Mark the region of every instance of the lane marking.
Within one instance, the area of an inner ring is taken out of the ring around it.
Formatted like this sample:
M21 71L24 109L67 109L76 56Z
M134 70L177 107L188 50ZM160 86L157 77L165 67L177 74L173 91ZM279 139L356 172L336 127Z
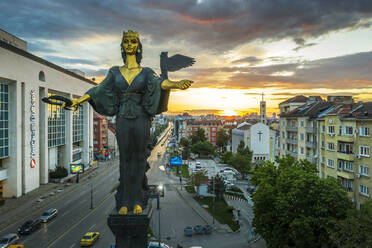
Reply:
M46 247L49 248L50 248L54 246L59 240L65 236L73 229L82 222L88 217L97 211L103 204L104 203L114 195L114 193L109 193L100 203L100 204L86 215L82 217L82 218L69 228L63 233L61 234L53 241Z
M15 226L21 222L29 218L33 215L35 214L35 212L40 210L44 208L50 208L50 206L54 203L59 200L61 200L72 194L74 192L78 190L78 189L82 189L82 187L90 186L91 181L90 180L86 180L80 184L82 184L82 186L78 187L78 185L76 185L74 186L76 187L62 195L61 194L59 198L56 198L49 202L44 205L38 205L41 207L36 208L33 212L26 216L22 218L22 216L19 220L13 221L9 224L0 229L0 233L3 232L11 226ZM109 170L105 170L100 174L94 177L95 180L99 179L104 176L108 173L113 171L116 169L118 169L118 167L109 167L113 169ZM11 218L17 215L18 214L16 214L11 217Z
M72 248L76 245L74 244L73 244L69 247Z
M94 224L87 230L89 231L97 225L95 224Z

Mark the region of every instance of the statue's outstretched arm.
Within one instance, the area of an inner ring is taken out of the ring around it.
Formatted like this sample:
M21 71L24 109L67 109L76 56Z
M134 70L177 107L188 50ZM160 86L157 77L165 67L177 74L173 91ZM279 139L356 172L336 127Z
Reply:
M193 82L194 81L188 80L172 81L168 79L167 79L162 82L161 87L163 90L178 89L185 90L189 88Z
M76 109L78 105L85 102L85 101L89 101L90 99L90 98L89 94L86 94L84 95L78 99L71 99L72 103L72 105L68 108L75 109ZM63 103L62 107L64 107L64 104L66 103Z

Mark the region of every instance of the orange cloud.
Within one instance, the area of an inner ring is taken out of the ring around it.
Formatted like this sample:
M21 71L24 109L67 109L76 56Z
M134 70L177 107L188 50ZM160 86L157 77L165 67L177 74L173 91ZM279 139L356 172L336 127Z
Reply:
M207 24L220 23L228 21L230 19L224 18L207 19L206 20L200 19L185 15L181 15L180 17L185 20L191 22L199 24Z

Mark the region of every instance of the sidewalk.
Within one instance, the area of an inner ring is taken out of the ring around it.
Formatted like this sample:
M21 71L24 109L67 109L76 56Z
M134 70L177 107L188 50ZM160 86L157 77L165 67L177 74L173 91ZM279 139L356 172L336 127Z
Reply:
M177 192L180 196L182 198L183 198L187 205L188 205L207 223L205 224L213 225L213 217L207 210L200 206L198 202L194 200L193 195L193 194L188 193L185 189L186 184L184 182L182 185L182 191L181 188L181 184L179 183L173 183L174 186ZM215 218L214 221L214 230L217 232L227 233L225 232L231 233L232 231L230 227L228 225L219 223ZM175 182L179 182L179 177L175 176L173 173L167 174L170 178L175 180Z
M82 183L86 181L91 175L95 175L99 172L103 170L113 163L117 161L117 157L113 159L108 161L100 162L98 169L97 166L92 167L83 173L79 174L79 184L76 185L74 175L71 179L72 183L67 183L67 179L65 183L49 183L44 185L40 185L40 187L28 193L17 198L9 198L5 199L5 204L0 207L0 219L2 220L0 223L0 232L8 226L30 215L37 210L41 209L45 206L51 202L45 199L55 198L53 200L62 196L70 192L76 188Z

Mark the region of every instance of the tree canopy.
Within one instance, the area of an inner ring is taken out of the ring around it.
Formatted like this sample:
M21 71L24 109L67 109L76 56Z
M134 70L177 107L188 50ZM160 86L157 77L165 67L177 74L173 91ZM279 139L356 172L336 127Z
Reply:
M229 136L225 129L224 130L223 128L219 130L217 135L217 140L216 144L218 148L224 149L227 145L229 140Z
M192 135L191 136L191 145L193 145L197 143L198 142L202 142L206 141L206 137L204 129L200 128L198 128L196 132Z
M225 187L224 178L223 180L222 176L221 176L217 174L209 184L208 185L208 191L209 193L213 193L213 181L214 179L214 192L215 194L217 199L223 199L223 195L225 192L226 185Z
M329 234L328 229L333 226L335 222L345 219L349 210L352 209L352 203L347 197L347 193L342 189L340 184L336 179L330 178L322 179L318 177L316 166L305 160L296 161L293 157L288 156L283 158L277 158L278 166L268 161L262 166L258 167L255 171L251 181L258 188L253 195L254 207L254 214L253 225L256 232L262 236L270 247L333 247Z
M213 155L215 152L215 148L210 142L206 141L200 142L202 141L199 141L197 142L191 146L191 151L196 154L203 155Z

